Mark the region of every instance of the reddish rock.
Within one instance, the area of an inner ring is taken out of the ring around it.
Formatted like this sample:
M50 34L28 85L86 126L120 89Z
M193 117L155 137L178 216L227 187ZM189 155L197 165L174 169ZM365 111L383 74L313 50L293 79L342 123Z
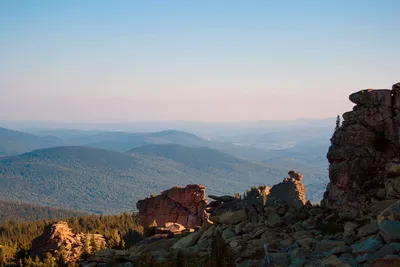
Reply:
M304 206L306 202L305 195L306 190L304 186L301 181L303 177L301 174L295 171L291 171L287 174L289 174L289 178L285 178L281 183L275 185L271 188L267 197L268 201L272 201L277 200L283 201L287 203L291 206L297 208Z
M90 241L93 237L99 249L105 241L102 235L96 234L74 234L71 229L66 222L61 221L46 226L42 235L39 237L33 240L30 253L31 257L44 257L46 253L50 253L54 256L61 247L64 246L65 255L68 262L72 263L79 259L84 245L83 243L86 238L89 242L89 249L93 249L90 247L91 243Z
M137 202L137 207L139 211L139 215L141 224L146 227L155 221L157 225L165 225L165 223L171 222L180 224L187 228L192 228L201 226L205 217L205 210L207 206L205 187L201 185L189 185L185 187L174 187L161 193L160 195L144 199Z

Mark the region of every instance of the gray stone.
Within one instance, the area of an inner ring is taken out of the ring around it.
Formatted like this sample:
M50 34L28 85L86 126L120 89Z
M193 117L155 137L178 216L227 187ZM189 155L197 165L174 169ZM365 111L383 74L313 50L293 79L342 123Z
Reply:
M253 239L258 238L263 234L267 231L266 230L265 228L262 228L255 231L255 232L251 234L251 238Z
M344 235L343 233L344 238L346 238L352 235L353 233L354 235L354 231L358 226L359 225L353 222L347 222L344 227Z
M279 215L275 213L271 213L271 215L270 213L265 221L265 224L270 227L275 227L281 224L282 224L283 220L282 219Z
M255 260L245 260L241 262L236 264L236 267L251 267L256 266L254 265L258 262Z
M309 237L312 237L312 234L308 231L298 231L294 233L293 232L293 237L297 242L297 240Z
M336 247L345 245L344 241L328 240L323 240L321 241L316 243L315 250L315 252L324 252L332 249Z
M373 253L381 248L383 245L380 241L375 238L369 238L364 240L363 240L351 245L351 249L353 250L353 254Z
M400 253L400 243L388 243L390 244L385 244L380 250L376 252L377 257L385 257L383 256L393 254Z
M235 236L236 235L235 232L232 231L232 230L228 228L226 229L222 232L222 238L225 240L229 239Z
M224 202L230 202L236 199L235 198L235 197L230 196L228 195L220 196L208 195L208 197L214 200Z
M304 259L295 258L293 259L292 260L289 266L290 267L303 267L305 264L306 260Z
M315 246L318 241L316 239L308 237L305 238L297 240L298 243L301 247L310 249L314 249Z
M182 238L178 241L171 247L174 249L187 248L193 246L199 239L202 235L203 233L203 231L199 230L197 231L192 233Z
M374 254L370 253L366 253L366 254L359 255L356 257L356 261L358 264L362 264L370 261L377 258L376 257Z
M339 246L332 249L328 252L326 254L327 256L340 254L347 253L351 253L352 251L352 249L347 245L341 245L343 246Z
M322 260L322 265L325 266L340 266L342 263L339 258L335 255L332 255Z
M387 255L383 258L386 259L400 259L400 255Z
M365 225L362 227L358 229L358 235L359 237L363 237L378 233L379 231L379 227L377 221L376 222L375 220L370 223Z
M219 216L218 215L217 221L220 223L228 225L234 225L246 219L248 215L247 214L245 210L241 209L242 210L233 211L229 211L224 213Z
M302 261L300 262L305 262L306 258L306 251L304 249L300 248L297 248L295 249L291 252L290 257L292 261L292 263L294 259L298 259Z
M344 254L342 254L339 258L339 260L345 264L347 264L351 266L352 267L357 267L358 265L355 259L352 254L346 253Z
M380 234L386 243L400 241L400 221L396 221L384 220L380 225L379 223L380 233Z
M286 253L269 253L270 259L271 257L272 264L276 264L284 266L287 266L289 259L288 254Z

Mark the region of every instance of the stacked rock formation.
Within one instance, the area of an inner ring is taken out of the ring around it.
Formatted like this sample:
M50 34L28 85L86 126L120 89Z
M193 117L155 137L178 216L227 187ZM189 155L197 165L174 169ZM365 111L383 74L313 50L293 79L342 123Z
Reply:
M269 200L280 200L285 202L291 206L296 208L300 208L306 203L305 194L306 189L305 188L301 181L302 181L303 175L295 171L291 171L288 173L289 177L284 179L282 183L277 184L272 187L269 192L268 197Z
M207 205L207 201L205 197L205 187L201 185L189 185L185 187L174 187L161 193L160 195L144 199L137 202L137 207L139 211L139 215L141 224L146 227L154 222L158 225L165 225L165 223L174 222L182 225L187 228L192 228L201 226L205 218L205 210Z
M341 216L354 217L374 212L372 208L377 205L383 207L394 203L396 199L400 198L400 83L393 86L392 90L385 89L375 90L363 90L350 95L350 101L356 104L352 111L344 113L342 125L333 135L327 157L330 163L329 172L330 182L327 187L322 204L325 207L338 210Z
M39 237L33 240L30 255L33 257L39 256L40 258L44 257L46 253L51 253L54 257L60 248L64 245L64 251L67 262L71 263L77 261L82 253L83 243L85 239L90 240L94 239L98 249L106 242L102 235L96 234L74 234L71 229L66 222L61 221L46 226L42 235ZM89 243L89 249L92 249L90 242Z

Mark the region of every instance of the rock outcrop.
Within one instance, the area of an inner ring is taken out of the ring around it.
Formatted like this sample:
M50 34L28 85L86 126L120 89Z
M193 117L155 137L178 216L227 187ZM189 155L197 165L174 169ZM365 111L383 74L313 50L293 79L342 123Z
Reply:
M171 234L152 243L148 238L145 245L138 245L127 251L103 251L86 261L87 266L102 266L106 264L127 265L131 262L168 262L173 266L194 264L196 266L288 266L295 267L330 266L395 267L400 266L400 98L400 83L391 90L365 90L351 95L350 100L356 104L353 111L344 114L344 123L334 134L331 140L332 144L327 155L330 165L329 172L330 180L321 206L305 202L305 189L301 182L302 175L293 171L289 172L289 178L271 188L265 202L261 197L266 195L267 191L254 187L244 197L212 196L214 200L206 209L210 214L200 228L191 232L183 232L179 235Z
M33 240L30 253L31 256L34 257L38 256L42 259L47 253L51 253L54 257L62 246L65 254L64 255L68 262L72 263L79 259L83 248L85 239L87 240L89 249L90 251L92 249L90 240L94 239L96 244L97 248L101 248L105 241L102 235L96 234L74 234L71 229L66 222L61 221L46 226L42 235L39 237Z
M305 194L306 190L304 186L301 181L302 181L303 175L295 171L291 171L288 173L289 177L284 179L281 183L275 185L270 189L267 197L269 201L284 201L292 207L299 208L306 204Z
M113 263L117 266L124 266L130 262L169 262L172 266L176 266L178 252L185 257L188 263L204 266L267 266L263 260L265 253L265 245L267 245L268 257L272 267L289 266L293 267L302 266L347 266L387 266L391 267L400 266L400 238L399 233L400 201L397 202L379 213L378 220L366 217L354 218L349 220L338 217L334 211L318 206L307 204L299 208L287 209L285 203L267 206L262 213L252 213L246 208L234 211L227 211L219 215L219 219L213 224L205 224L197 231L160 239L146 245L136 246L127 251L101 251L87 261L85 266L102 266ZM229 262L224 265L215 264L215 257L223 262ZM216 248L215 244L217 239L222 239ZM388 265L378 265L383 263L388 263Z
M330 163L329 172L330 181L321 204L325 207L338 210L341 216L355 217L373 212L374 205L390 205L396 199L400 198L400 84L395 84L391 90L386 89L376 90L364 90L350 95L350 100L356 104L352 111L344 113L342 125L333 135L327 157Z
M187 228L200 227L205 219L205 211L207 204L205 191L205 187L201 185L189 185L185 187L175 187L165 191L157 196L144 199L137 202L137 207L139 211L140 222L145 228L154 222L158 225L165 225L165 223L174 222L182 225Z

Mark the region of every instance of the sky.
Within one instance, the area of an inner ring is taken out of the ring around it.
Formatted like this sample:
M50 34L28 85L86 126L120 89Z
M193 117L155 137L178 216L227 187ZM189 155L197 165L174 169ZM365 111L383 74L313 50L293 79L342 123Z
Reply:
M76 0L60 1L1 0L0 5L0 120L84 121L91 122L166 121L174 120L213 121L291 120L298 118L319 118L332 117L350 110L354 105L347 99L350 93L367 88L391 88L392 84L400 81L400 0L302 1L295 0L263 1L210 1L206 0L180 1L124 1Z

